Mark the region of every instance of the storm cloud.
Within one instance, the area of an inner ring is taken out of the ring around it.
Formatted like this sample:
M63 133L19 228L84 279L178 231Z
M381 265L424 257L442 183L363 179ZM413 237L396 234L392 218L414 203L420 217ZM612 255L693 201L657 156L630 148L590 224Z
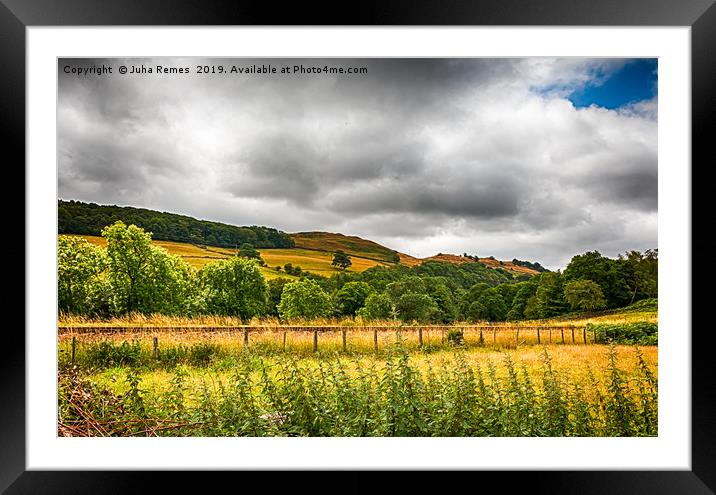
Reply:
M552 268L563 268L573 255L595 248L610 256L632 249L657 248L657 97L610 110L596 106L577 108L568 100L569 93L586 85L599 85L629 60L611 59L183 59L163 59L60 59L58 63L58 189L60 198L149 208L240 225L266 225L290 232L322 230L366 237L420 258L444 251L533 260ZM279 74L196 74L196 65L230 68L270 65L279 69ZM280 74L280 68L297 66L368 69L363 74ZM119 66L189 68L190 74L118 74ZM113 67L113 74L67 74L65 68L101 66Z

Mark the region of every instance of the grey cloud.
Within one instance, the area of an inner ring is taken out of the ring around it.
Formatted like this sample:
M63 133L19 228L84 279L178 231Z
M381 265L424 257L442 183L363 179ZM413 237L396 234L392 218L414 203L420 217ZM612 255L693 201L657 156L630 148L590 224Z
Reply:
M130 204L240 224L265 224L288 231L327 230L368 237L422 257L438 251L466 251L536 260L557 265L583 248L622 251L656 242L657 169L656 150L656 101L642 102L614 111L595 108L576 109L561 96L566 89L599 82L626 61L605 59L74 59L60 60L58 111L58 186L60 197L105 203ZM198 64L333 65L368 68L368 75L340 76L323 74L280 76L265 75L80 77L62 73L61 66L113 65L123 64L191 66ZM638 230L630 221L637 215L650 226Z

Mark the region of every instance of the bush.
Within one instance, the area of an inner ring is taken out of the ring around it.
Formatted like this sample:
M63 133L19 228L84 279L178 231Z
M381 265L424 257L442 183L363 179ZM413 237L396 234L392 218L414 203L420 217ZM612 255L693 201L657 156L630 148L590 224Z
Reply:
M120 344L108 341L104 341L96 344L90 344L86 353L89 364L104 367L108 367L126 365L133 365L139 362L141 354L141 345L139 341L129 342L124 341Z
M447 335L448 342L452 345L460 346L464 345L464 332L460 329L450 329Z
M587 332L596 332L596 341L601 343L608 342L613 342L619 344L654 345L658 345L658 326L656 323L644 322L637 322L626 324L587 324L586 328Z

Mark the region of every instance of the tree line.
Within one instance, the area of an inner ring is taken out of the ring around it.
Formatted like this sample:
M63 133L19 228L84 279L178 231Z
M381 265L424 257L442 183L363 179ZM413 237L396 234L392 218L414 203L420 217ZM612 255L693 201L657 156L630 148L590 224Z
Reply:
M187 216L139 208L99 205L92 203L58 200L58 230L59 234L101 235L102 228L119 220L135 225L153 233L154 239L230 248L236 248L242 244L250 244L258 248L294 248L294 242L287 233L271 228L260 226L236 226L215 222L200 220Z
M133 312L192 316L202 314L231 315L246 320L256 317L273 316L285 321L326 317L360 317L365 320L395 319L407 322L497 321L548 318L572 312L623 307L640 300L657 297L658 250L631 251L613 260L594 251L575 256L563 272L544 272L534 276L514 274L503 269L491 269L477 262L459 264L431 261L412 267L403 265L377 266L359 273L341 272L329 278L302 271L298 280L279 278L266 281L261 273L255 251L246 246L235 257L210 263L198 270L192 269L179 257L151 244L152 235L140 227L118 221L100 230L107 243L106 249L96 246L81 238L60 235L58 239L58 308L64 312L102 317ZM344 253L336 253L335 260L345 263Z

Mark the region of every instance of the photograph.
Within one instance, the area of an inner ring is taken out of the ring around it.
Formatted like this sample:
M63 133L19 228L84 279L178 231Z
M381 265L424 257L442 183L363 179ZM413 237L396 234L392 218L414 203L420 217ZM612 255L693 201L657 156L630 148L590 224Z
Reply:
M213 58L173 57L147 58L57 58L56 144L57 190L57 437L658 437L658 111L659 59L605 57Z

